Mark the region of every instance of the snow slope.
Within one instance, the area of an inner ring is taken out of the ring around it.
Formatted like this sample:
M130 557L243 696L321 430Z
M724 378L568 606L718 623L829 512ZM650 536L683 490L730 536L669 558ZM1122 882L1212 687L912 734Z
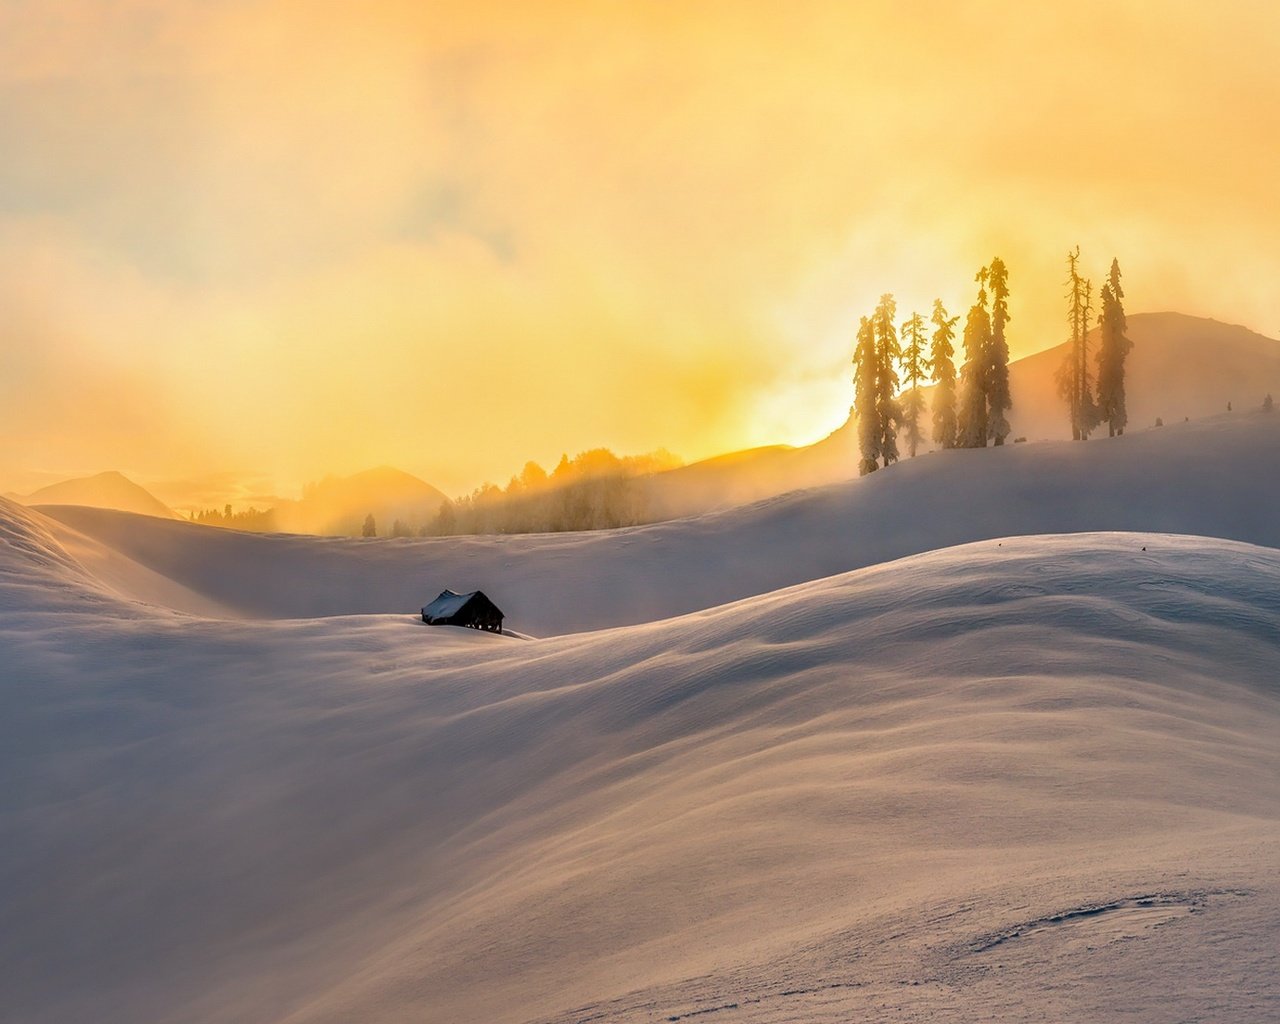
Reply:
M923 554L670 620L527 643L383 615L253 622L195 617L126 599L63 548L52 520L0 501L0 999L8 1019L26 1022L539 1022L1028 1021L1276 1020L1280 1002L1280 551L1235 542L1154 534L1007 538ZM314 579L386 547L284 539L295 569ZM326 570L305 571L305 547Z
M447 587L459 592L482 589L505 611L510 627L541 636L641 622L673 616L887 560L969 541L1023 534L1110 530L1148 530L1212 536L1280 547L1280 414L1241 413L1084 443L1057 442L933 453L853 481L791 494L717 514L626 530L552 535L366 541L253 535L84 509L48 509L62 542L77 547L99 577L116 580L125 595L202 614L282 617L413 611ZM138 567L163 578L165 592L154 591Z

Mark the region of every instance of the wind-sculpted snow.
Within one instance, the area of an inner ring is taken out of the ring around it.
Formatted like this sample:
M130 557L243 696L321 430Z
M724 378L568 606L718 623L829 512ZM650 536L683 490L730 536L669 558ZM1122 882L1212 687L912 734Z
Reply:
M22 1022L649 1021L1047 1020L1275 1020L1280 1003L1275 933L1280 897L1280 551L1225 540L1127 533L995 539L863 569L670 620L530 642L423 625L404 614L252 622L190 616L110 594L35 516L1 504L0 773L0 1003ZM324 565L329 541L294 542L299 565L308 542Z
M49 508L95 572L128 595L198 613L273 618L412 611L443 590L483 590L505 611L509 627L539 636L645 622L681 614L900 557L976 540L1023 534L1117 530L1185 533L1280 546L1280 415L1259 413L1076 444L1065 442L934 453L846 483L795 493L728 512L634 529L573 534L373 541L249 535L90 509Z

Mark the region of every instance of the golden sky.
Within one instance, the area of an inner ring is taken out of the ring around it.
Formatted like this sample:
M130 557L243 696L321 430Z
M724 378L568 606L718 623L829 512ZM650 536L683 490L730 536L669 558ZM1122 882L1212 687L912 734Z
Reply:
M316 476L391 462L454 492L593 445L634 452L664 446L690 459L752 444L810 442L842 423L850 405L849 361L856 318L891 290L903 315L940 297L957 313L972 301L974 271L997 253L1009 264L1014 356L1061 342L1063 255L1078 242L1095 278L1119 255L1131 310L1180 309L1277 333L1280 7L1262 3L673 3L264 3L200 0L0 0L0 485L18 488L39 472L67 475L116 467L142 480L228 471L261 474L283 491Z

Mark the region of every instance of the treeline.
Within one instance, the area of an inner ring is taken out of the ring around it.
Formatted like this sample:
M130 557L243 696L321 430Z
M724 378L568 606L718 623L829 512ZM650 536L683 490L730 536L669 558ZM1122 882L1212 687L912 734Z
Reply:
M935 300L931 316L932 338L926 352L929 330L922 315L916 311L899 327L895 325L896 304L892 294L883 295L873 314L861 317L854 354L855 411L860 457L859 471L862 476L899 459L898 433L903 433L909 454L914 458L922 438L921 421L925 405L922 388L934 383L931 438L940 448L985 447L989 440L1001 446L1011 430L1005 414L1011 407L1006 329L1009 320L1007 267L998 257L977 273L978 295L967 316L963 334L964 360L957 376L954 341L959 316L951 317L940 300Z
M190 521L206 525L223 527L253 532L278 532L277 516L275 509L258 510L255 506L235 513L229 503L221 510L214 508L193 512L190 516Z
M531 460L504 488L488 483L450 503L443 503L431 523L423 530L424 535L553 532L605 529L641 524L651 520L645 477L682 465L681 460L664 450L637 456L618 456L607 449L599 448L580 453L572 459L565 455L550 473Z
M502 488L488 482L470 493L437 506L399 511L399 518L355 514L341 532L369 537L423 537L467 534L557 532L605 529L653 521L648 480L654 474L681 466L684 462L664 449L636 456L619 456L604 448L595 448L570 458L565 453L551 473L532 460ZM190 513L190 521L205 525L259 532L299 529L288 508L260 510L254 507L236 513L228 503L223 509L211 508ZM324 484L304 487L304 500L315 500Z
M1008 269L998 256L976 274L977 296L967 314L962 336L963 360L958 374L955 363L955 329L960 317L949 315L941 300L935 300L928 326L918 311L896 326L896 303L891 293L882 296L873 314L861 317L854 352L855 413L860 457L859 470L862 476L899 459L899 435L914 458L923 436L921 422L926 407L922 388L933 385L930 437L941 449L1003 446L1011 430L1006 413L1012 408L1007 330L1010 321ZM1079 248L1068 254L1068 353L1057 379L1060 393L1068 407L1073 438L1083 440L1104 421L1113 437L1123 432L1128 420L1125 401L1125 359L1130 350L1118 261L1114 259L1099 296L1098 349L1091 369L1087 342L1093 310L1092 282L1078 274Z

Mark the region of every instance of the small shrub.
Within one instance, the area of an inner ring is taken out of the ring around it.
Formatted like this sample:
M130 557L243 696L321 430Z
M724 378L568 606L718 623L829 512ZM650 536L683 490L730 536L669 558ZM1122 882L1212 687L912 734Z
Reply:
M1027 439L1024 435L1019 437L1015 438L1013 443L1017 444L1022 443L1026 443Z
M1162 417L1157 417L1155 421L1155 427L1163 427L1164 423Z
M1265 397L1262 406L1262 410L1265 412L1271 412L1273 409L1273 400L1272 396L1269 392Z

